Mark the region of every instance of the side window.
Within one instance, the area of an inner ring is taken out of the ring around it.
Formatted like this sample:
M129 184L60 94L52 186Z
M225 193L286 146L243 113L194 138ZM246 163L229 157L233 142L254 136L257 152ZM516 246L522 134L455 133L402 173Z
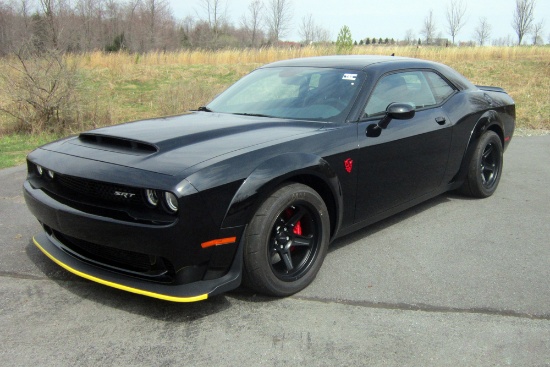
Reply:
M365 117L381 114L383 114L389 104L396 102L412 103L417 108L421 108L433 106L438 104L445 100L454 90L438 75L432 72L420 71L405 72L392 74L384 76L375 87L365 108Z
M437 104L442 102L451 95L455 91L452 87L448 85L446 81L444 80L438 75L432 72L427 72L425 73L429 81Z
M384 76L375 87L365 108L365 116L367 117L384 113L388 105L394 102L406 102L408 91L407 83L404 77L406 73L397 73Z

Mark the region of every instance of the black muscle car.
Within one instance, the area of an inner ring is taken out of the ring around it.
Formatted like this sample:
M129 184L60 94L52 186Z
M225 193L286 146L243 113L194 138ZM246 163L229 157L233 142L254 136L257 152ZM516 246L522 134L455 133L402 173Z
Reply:
M314 280L332 240L447 191L456 189L469 196L484 198L494 194L502 173L503 153L512 138L515 124L515 104L502 88L475 86L454 70L441 64L409 58L368 56L336 56L287 60L266 65L249 74L206 105L188 114L147 120L93 130L43 146L28 155L28 177L24 185L26 203L45 230L33 239L37 247L60 266L82 277L119 289L171 301L184 302L201 300L238 287L242 281L253 290L280 297L298 292Z

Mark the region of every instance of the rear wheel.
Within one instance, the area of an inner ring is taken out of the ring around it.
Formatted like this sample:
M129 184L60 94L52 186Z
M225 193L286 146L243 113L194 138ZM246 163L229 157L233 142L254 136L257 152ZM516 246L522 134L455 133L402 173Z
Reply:
M248 287L265 294L277 296L286 296L300 291L312 282L321 266L327 251L330 233L330 223L327 209L325 204L317 192L305 185L295 183L281 187L265 200L256 212L247 229L244 257L244 282Z
M482 135L477 143L474 153L469 164L467 178L459 190L463 194L474 197L483 198L491 196L496 190L500 179L503 163L503 150L501 141L498 135L492 131L488 131Z

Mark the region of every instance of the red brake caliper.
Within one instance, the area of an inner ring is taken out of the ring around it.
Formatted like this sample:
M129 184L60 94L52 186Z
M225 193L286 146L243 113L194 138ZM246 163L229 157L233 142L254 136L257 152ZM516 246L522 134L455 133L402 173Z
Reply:
M294 227L293 233L297 235L302 235L302 230L301 223L299 220Z
M302 232L301 221L298 221L295 225L293 229L293 233L300 236L302 235ZM285 211L285 216L286 214L287 218L291 218L293 214L293 210L289 208ZM295 247L291 245L290 250L291 252L295 250Z

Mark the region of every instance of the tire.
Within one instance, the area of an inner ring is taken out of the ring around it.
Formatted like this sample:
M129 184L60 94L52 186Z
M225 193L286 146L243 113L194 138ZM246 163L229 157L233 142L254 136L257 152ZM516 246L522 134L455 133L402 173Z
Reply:
M469 164L467 176L463 184L459 190L462 194L473 197L484 198L491 196L496 190L499 183L502 171L503 161L503 152L502 143L498 135L492 131L488 131L481 136L477 144L474 153Z
M247 229L244 256L243 282L245 286L263 294L274 296L287 296L295 293L303 289L313 281L322 264L327 252L330 234L330 222L327 208L324 202L317 192L305 185L293 183L281 187L265 200L256 212Z

